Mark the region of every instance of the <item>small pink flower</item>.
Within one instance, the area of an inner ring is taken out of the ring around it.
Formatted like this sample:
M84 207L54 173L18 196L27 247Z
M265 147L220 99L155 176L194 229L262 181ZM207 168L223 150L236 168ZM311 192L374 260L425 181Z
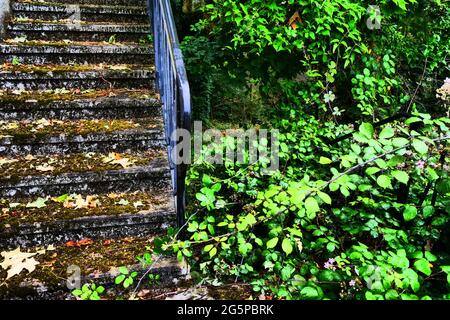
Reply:
M426 162L422 160L418 160L420 161L417 161L416 166L420 169L424 169L426 164Z
M335 271L336 269L335 265L334 267L335 260L336 259L332 258L330 259L326 262L324 263L324 267L325 269L329 269Z
M406 163L402 163L397 165L397 169L402 169L406 167Z
M355 280L351 280L349 283L350 288L351 287L355 287L356 285L356 281Z
M448 165L444 165L443 168L443 170L448 171L450 171L450 166Z

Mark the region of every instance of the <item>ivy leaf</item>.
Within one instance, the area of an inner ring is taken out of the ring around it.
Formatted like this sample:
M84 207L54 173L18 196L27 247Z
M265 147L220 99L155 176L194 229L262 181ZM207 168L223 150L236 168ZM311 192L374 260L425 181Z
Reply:
M388 176L384 175L380 175L377 179L377 184L381 187L385 189L388 188L392 189L391 180Z
M289 238L285 238L282 243L282 248L286 255L290 255L292 253L293 249L293 247L290 239Z
M270 239L269 241L267 241L266 245L268 249L270 249L274 248L277 244L279 240L278 238L274 238Z
M425 142L415 139L412 143L412 145L417 152L421 154L426 154L428 151L428 147Z
M415 268L419 271L423 273L428 276L430 276L432 272L430 265L430 263L425 259L418 259L414 264Z
M396 170L392 172L393 177L403 184L407 184L409 180L409 176L406 172L397 170Z
M417 208L414 206L407 205L403 213L403 218L404 216L405 221L409 221L413 219L417 216Z

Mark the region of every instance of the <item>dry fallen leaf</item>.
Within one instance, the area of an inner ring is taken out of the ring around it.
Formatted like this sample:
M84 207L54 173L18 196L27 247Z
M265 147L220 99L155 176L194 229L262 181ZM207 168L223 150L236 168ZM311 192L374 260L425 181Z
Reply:
M4 270L7 270L7 276L6 281L15 275L20 274L23 270L27 270L29 274L34 271L39 262L34 259L34 256L38 253L33 253L21 252L19 246L17 249L8 252L6 251L1 252L1 256L4 257L4 261L0 265Z
M36 166L36 170L43 172L48 172L56 170L54 169L56 168L52 166L47 164L42 165Z

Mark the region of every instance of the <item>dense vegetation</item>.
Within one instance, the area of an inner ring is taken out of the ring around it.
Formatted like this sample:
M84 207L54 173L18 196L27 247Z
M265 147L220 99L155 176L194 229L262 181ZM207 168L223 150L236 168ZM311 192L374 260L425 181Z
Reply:
M242 281L252 284L255 291L280 299L450 299L450 190L449 45L450 9L445 1L387 0L378 1L379 9L368 9L372 2L357 0L291 0L287 1L227 0L209 0L185 21L183 48L194 96L195 118L222 129L231 125L270 127L280 129L281 168L270 176L261 173L266 164L262 161L245 166L229 162L222 165L208 165L204 157L191 166L189 180L190 194L186 241L169 240L163 248L188 259L197 278L214 284L231 281ZM211 152L211 145L204 148L205 155Z

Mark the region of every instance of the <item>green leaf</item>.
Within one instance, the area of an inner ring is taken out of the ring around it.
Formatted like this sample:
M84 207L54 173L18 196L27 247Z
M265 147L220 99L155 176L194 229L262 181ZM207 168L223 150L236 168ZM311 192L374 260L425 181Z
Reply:
M215 247L213 248L209 251L209 254L210 258L214 257L217 253L217 248Z
M126 267L122 266L123 267L119 267L118 270L121 274L128 275L129 273L128 269Z
M267 241L266 245L268 249L270 249L274 248L277 244L279 240L277 237L275 238L273 238L268 241Z
M409 176L406 172L397 170L396 170L392 172L393 177L403 184L407 184L409 180Z
M380 175L377 179L377 184L381 187L385 189L388 188L392 189L391 180L388 176L384 175Z
M415 139L414 141L413 139L412 145L417 152L421 154L426 154L428 151L428 147L426 143L420 140Z
M315 299L319 298L319 293L317 289L313 287L306 287L302 289L300 293L303 299Z
M417 216L417 209L415 206L407 205L403 213L403 218L404 216L405 221L409 221L413 219Z
M414 267L419 271L423 273L428 276L430 276L432 272L429 262L425 259L419 259L414 263Z
M314 218L316 213L321 210L320 209L320 208L317 201L314 197L308 197L305 201L305 206L307 213L308 217L312 219L313 218Z
M403 147L407 145L408 145L409 141L408 139L404 138L394 138L392 141L394 147L398 148Z
M292 243L290 239L289 238L285 238L282 243L282 248L286 255L290 255L292 253L293 249Z
M332 160L328 158L324 157L320 157L319 163L323 165L329 164L332 163Z
M364 136L369 139L372 139L374 134L374 129L372 125L373 124L367 123L362 123L359 128L359 132Z
M379 136L380 139L388 139L393 137L395 133L394 129L391 127L385 127L381 132Z
M47 199L39 197L38 199L37 199L33 202L27 204L26 207L29 208L41 208L46 207L46 203Z
M330 196L327 194L323 192L319 191L317 194L320 198L323 201L327 204L330 205L332 204L332 200Z
M124 281L125 277L126 276L122 274L115 278L115 284L119 284L123 282L121 281Z

